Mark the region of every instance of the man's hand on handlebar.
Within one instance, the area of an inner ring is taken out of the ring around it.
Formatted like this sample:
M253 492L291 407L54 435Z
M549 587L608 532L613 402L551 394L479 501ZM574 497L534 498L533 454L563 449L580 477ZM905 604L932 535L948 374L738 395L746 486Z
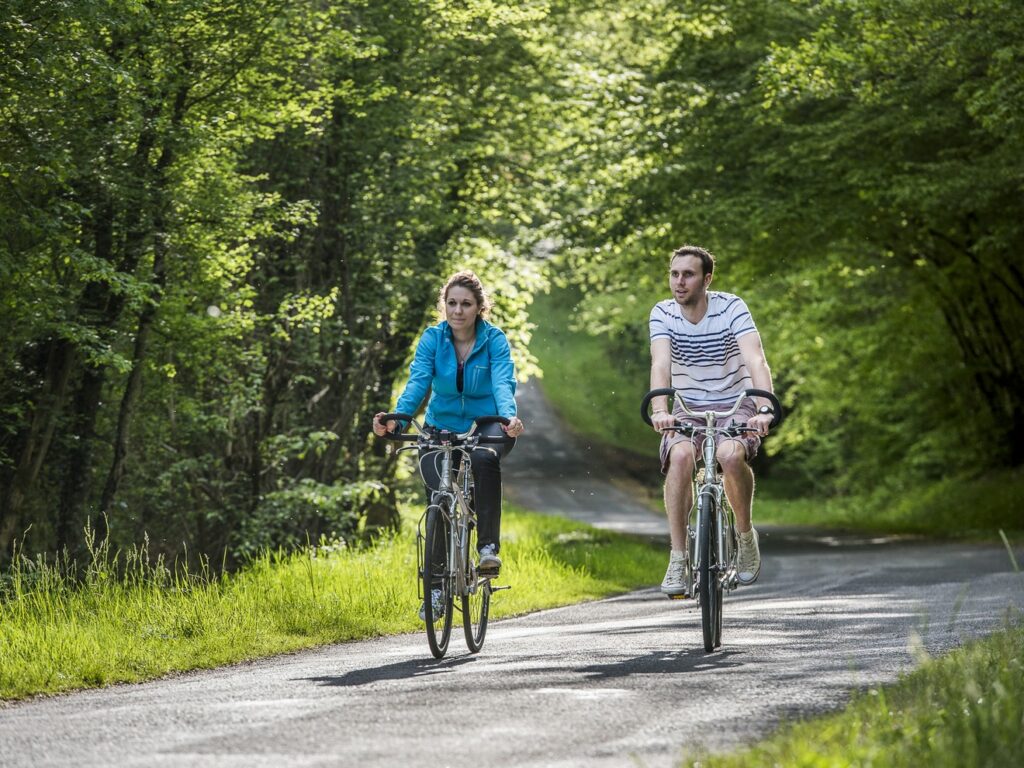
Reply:
M654 430L660 433L663 430L677 426L677 419L672 413L666 410L659 410L651 413L651 421Z
M746 421L749 426L756 429L759 437L767 436L774 417L770 414L756 414Z

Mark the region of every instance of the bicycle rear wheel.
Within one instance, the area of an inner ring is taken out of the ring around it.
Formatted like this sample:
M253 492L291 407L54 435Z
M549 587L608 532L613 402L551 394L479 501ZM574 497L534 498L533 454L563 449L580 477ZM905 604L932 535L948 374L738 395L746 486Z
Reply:
M453 599L451 574L448 567L447 554L449 540L450 522L440 506L428 510L424 545L423 568L421 575L424 598L424 611L428 644L434 657L439 659L445 655L449 642L452 624ZM441 590L441 597L436 606L431 594L434 589ZM440 608L440 616L435 609Z
M490 579L479 577L473 559L476 549L476 527L467 530L463 551L468 591L461 599L464 632L468 649L472 653L478 652L482 647L487 629L491 592Z
M703 494L699 502L701 506L699 516L698 539L698 590L701 607L703 638L705 652L711 652L721 644L722 601L722 587L718 577L717 550L715 539L715 530L717 511L714 499L710 494Z

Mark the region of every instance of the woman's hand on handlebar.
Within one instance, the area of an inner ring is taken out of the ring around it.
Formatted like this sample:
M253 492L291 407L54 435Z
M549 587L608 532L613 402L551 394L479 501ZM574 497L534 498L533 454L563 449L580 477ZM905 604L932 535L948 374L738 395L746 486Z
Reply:
M385 416L387 412L378 412L373 419L373 431L378 437L382 437L389 432L394 432L397 422L394 420L389 420L386 422L381 422L381 417Z
M502 425L502 428L509 437L518 437L525 429L525 424L516 416L514 416L509 419L509 423L506 425Z

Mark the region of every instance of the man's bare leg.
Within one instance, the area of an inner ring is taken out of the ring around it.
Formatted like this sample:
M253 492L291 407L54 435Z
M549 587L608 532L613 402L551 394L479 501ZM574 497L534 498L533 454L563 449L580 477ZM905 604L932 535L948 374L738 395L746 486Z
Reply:
M687 558L687 546L686 527L690 509L692 505L692 477L694 462L692 445L687 441L675 444L670 451L664 489L664 497L670 532L671 550L665 577L661 585L661 591L670 597L677 598L690 596L691 589L686 568Z
M752 501L754 486L754 475L746 461L745 447L739 441L726 440L719 446L718 459L723 469L725 490L735 515L738 541L737 566L737 577L740 584L749 585L757 581L761 568L761 561L757 534L752 525Z
M744 533L752 529L752 500L754 488L754 475L746 461L744 445L734 440L724 440L718 448L718 460L723 469L725 490L736 519L737 532Z
M664 486L664 501L669 524L671 546L673 550L686 551L686 526L693 501L692 494L692 479L694 467L693 445L688 441L682 441L675 444L670 451L668 468Z

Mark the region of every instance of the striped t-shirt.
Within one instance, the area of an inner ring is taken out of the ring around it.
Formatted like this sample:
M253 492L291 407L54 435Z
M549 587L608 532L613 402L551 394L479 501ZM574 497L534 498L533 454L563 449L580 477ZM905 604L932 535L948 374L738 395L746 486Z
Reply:
M740 392L752 386L751 376L743 361L737 341L740 336L757 331L750 313L742 299L732 294L708 290L708 310L699 323L693 324L682 315L680 304L673 299L661 301L652 308L649 322L651 340L667 337L671 344L671 375L672 387L681 390L683 398L688 404L732 404Z

